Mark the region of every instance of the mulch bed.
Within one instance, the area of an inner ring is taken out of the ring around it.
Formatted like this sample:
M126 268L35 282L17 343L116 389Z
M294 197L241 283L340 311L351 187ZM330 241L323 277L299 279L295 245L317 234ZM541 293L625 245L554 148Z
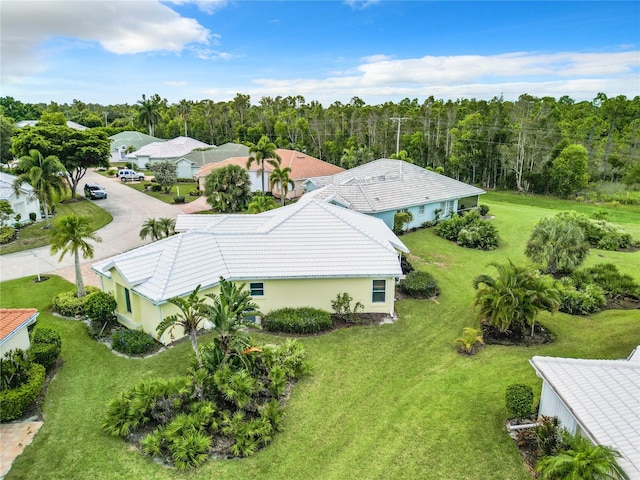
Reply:
M525 335L515 335L511 332L501 332L496 328L489 326L482 326L484 342L489 345L518 346L526 346L539 345L553 342L554 336L551 331L539 324L535 324L533 337L530 334L530 327Z

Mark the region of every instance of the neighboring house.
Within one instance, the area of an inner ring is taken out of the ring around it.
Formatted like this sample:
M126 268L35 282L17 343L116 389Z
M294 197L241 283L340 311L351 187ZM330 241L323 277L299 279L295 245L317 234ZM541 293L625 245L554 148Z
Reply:
M133 152L126 155L126 161L132 163L135 168L140 170L145 169L154 164L167 161L172 162L176 164L178 178L193 178L194 171L189 162L179 161L184 157L197 149L213 149L215 147L189 137L181 136L170 140L152 142Z
M631 479L640 480L640 346L625 360L601 360L562 358L534 356L530 361L537 374L543 381L539 412L540 416L558 417L562 426L572 433L578 433L597 445L606 445L618 450L623 456L618 462Z
M294 187L289 186L289 190L287 194L288 199L296 198L302 195L305 189L304 182L315 177L321 177L335 174L345 171L341 167L331 164L297 151L285 149L277 149L276 152L280 158L280 168L290 168L289 178L294 182ZM204 180L209 173L215 169L231 164L238 165L246 168L248 158L248 148L245 155L231 158L216 164L206 165L198 170L196 175L200 189L204 191ZM251 182L251 192L262 192L262 177L260 172L261 168L254 160L248 172ZM277 184L271 189L269 178L273 168L270 164L265 163L265 190L273 193L276 197L280 198L280 189Z
M25 120L15 123L16 128L21 128L33 126L37 125L40 122L37 120ZM71 121L67 121L66 124L68 127L76 130L80 130L82 131L90 129L83 125Z
M35 323L39 314L36 309L0 309L0 357L4 357L5 353L11 350L18 349L27 350L30 346L29 332L27 327Z
M127 149L133 147L134 151L138 150L147 145L154 142L164 142L164 140L136 131L124 131L109 137L111 144L111 162L121 162L126 161Z
M195 178L197 182L197 174L199 170L206 165L221 162L228 158L248 155L249 147L240 144L232 143L227 143L219 146L215 146L205 149L196 149L178 159L176 163L178 171L183 173L178 177L183 178Z
M380 159L328 177L313 178L305 182L306 193L303 198L308 196L340 205L353 210L380 218L392 229L395 215L397 212L408 211L413 215L413 220L406 228L420 227L425 222L434 220L437 212L442 219L453 213L477 207L479 203L479 195L486 193L481 189L401 160Z
M99 275L102 291L113 293L118 303L116 313L120 322L129 327L141 329L157 338L156 326L167 316L177 312L176 307L166 301L172 297L185 297L201 284L201 294L219 292L219 278L246 283L262 313L285 307L313 307L331 311L331 302L339 293L346 292L364 305L364 312L394 315L395 281L402 276L400 254L409 250L380 220L320 201L308 201L253 215L240 214L220 215L179 215L175 230L184 232L93 264L92 269ZM173 339L166 334L159 340L169 344Z
M0 200L7 200L11 205L14 211L14 215L21 214L21 222L29 221L29 213L36 213L36 219L39 220L41 216L40 204L38 199L35 194L33 187L27 183L22 183L18 193L15 192L14 183L17 177L8 173L0 172ZM12 218L7 222L11 225L15 224L15 220Z

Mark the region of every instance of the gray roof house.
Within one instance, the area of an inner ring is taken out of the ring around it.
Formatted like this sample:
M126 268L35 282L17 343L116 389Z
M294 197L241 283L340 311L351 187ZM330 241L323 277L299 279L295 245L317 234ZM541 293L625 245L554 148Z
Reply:
M164 142L165 140L137 131L124 131L109 137L111 144L111 162L119 162L126 161L126 151L129 147L133 147L134 151L138 150L147 145L154 142Z
M621 453L620 465L632 480L640 480L640 346L625 360L602 360L563 358L535 356L529 361L543 382L539 415L557 417L563 427L573 433L577 432L586 437L594 444L610 446Z
M179 215L175 231L184 232L92 264L92 269L99 275L102 290L113 293L118 303L116 313L120 322L132 328L140 328L157 338L155 329L161 320L177 310L167 299L176 296L186 296L200 284L202 294L218 292L220 276L230 281L247 283L253 298L263 313L285 307L312 307L332 311L331 302L339 293L346 292L365 306L363 312L394 316L395 280L401 276L400 253L409 251L393 232L380 220L324 202L311 200L253 215L234 214L224 215ZM166 343L172 340L164 336L158 340Z
M22 183L17 194L14 188L14 183L17 177L8 173L0 172L0 200L7 200L11 205L15 214L20 214L21 217L20 222L28 221L30 213L35 213L37 220L40 220L41 210L39 201L35 194L33 187L27 183ZM12 217L8 223L12 225L16 223Z
M331 176L311 178L305 183L306 193L302 198L311 197L340 205L353 210L380 218L392 229L395 214L402 211L409 211L413 216L413 220L406 228L420 227L425 222L434 220L439 209L440 219L458 211L478 207L479 195L486 193L481 189L401 160L379 159Z

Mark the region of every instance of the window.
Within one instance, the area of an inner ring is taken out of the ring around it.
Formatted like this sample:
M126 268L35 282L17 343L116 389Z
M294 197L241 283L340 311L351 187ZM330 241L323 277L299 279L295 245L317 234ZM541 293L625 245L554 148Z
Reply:
M419 215L424 215L425 210L425 206L424 205L420 205L418 211Z
M251 296L264 296L264 286L263 282L251 282L249 286Z
M124 288L125 300L126 308L127 312L131 313L132 312L131 305L130 293L128 288Z
M386 280L373 280L372 297L372 303L384 303L386 299Z

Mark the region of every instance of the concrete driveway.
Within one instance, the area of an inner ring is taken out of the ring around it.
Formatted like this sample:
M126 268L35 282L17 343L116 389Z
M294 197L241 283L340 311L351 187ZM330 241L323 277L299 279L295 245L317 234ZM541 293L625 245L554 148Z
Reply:
M97 261L129 250L149 242L150 240L141 241L139 235L142 225L148 218L158 218L163 217L176 218L179 213L190 213L208 208L202 196L193 203L182 205L170 205L124 185L117 179L102 176L90 170L81 181L78 194L82 196L84 184L90 182L100 183L106 190L109 198L93 201L111 214L114 221L96 232L102 238L102 242L95 243L95 254L93 259L83 260L83 277L87 285L97 285L97 275L90 270L90 265ZM4 281L38 274L55 273L75 283L73 255L67 254L60 263L57 256L52 256L47 246L31 250L0 256L0 281Z

